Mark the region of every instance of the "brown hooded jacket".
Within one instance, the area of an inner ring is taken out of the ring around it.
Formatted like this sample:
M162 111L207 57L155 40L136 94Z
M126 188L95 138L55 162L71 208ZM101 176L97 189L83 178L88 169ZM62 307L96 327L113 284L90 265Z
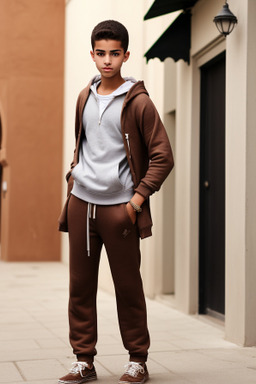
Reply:
M157 111L146 90L143 81L137 81L128 92L125 98L121 114L121 129L127 157L131 172L134 185L134 191L145 197L145 201L142 206L142 212L138 214L137 221L140 237L143 238L150 236L152 224L149 205L149 196L159 189L173 167L174 163L171 147L165 129ZM73 161L71 164L71 169L66 176L68 184L68 197L59 220L59 231L68 231L67 212L67 208L73 183L72 170L79 161L79 149L85 134L82 123L82 117L84 108L90 92L90 88L93 80L82 90L78 97L76 108L75 130L76 146Z

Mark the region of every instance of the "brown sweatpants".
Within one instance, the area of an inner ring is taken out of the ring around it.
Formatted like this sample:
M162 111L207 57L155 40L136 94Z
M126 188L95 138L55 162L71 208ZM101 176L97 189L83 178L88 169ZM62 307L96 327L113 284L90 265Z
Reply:
M133 225L127 211L125 204L107 206L97 205L95 218L89 218L90 256L87 255L87 212L89 204L71 195L68 207L68 218L70 253L70 292L69 307L70 341L78 360L92 362L96 354L97 330L97 319L96 302L98 279L98 273L101 249L103 244L105 246L115 288L119 325L124 347L129 351L130 361L145 362L147 358L149 343L149 335L147 325L146 307L140 271L140 264L141 258L139 246L139 237L137 227Z

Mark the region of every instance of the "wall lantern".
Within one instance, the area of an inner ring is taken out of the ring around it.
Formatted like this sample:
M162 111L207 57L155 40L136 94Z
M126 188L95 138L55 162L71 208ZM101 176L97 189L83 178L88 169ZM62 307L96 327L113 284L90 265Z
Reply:
M226 1L222 9L217 16L215 16L213 21L214 21L219 32L226 37L228 35L232 32L234 28L237 23L238 22L236 17L230 10L228 5L227 0Z

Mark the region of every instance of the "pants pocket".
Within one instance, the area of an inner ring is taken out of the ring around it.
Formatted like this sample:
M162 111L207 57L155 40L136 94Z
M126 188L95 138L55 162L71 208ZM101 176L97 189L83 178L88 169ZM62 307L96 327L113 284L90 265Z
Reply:
M125 203L123 205L126 217L127 217L130 223L130 225L131 223L133 227L136 223L136 219L134 223L133 223L132 219L129 214Z

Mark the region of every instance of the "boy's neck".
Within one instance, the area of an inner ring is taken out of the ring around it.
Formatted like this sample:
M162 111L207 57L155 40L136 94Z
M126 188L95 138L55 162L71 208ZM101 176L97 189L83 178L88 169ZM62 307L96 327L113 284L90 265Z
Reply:
M101 82L97 89L98 94L103 95L111 94L113 92L122 85L125 81L120 75L119 77L109 78L101 77Z

